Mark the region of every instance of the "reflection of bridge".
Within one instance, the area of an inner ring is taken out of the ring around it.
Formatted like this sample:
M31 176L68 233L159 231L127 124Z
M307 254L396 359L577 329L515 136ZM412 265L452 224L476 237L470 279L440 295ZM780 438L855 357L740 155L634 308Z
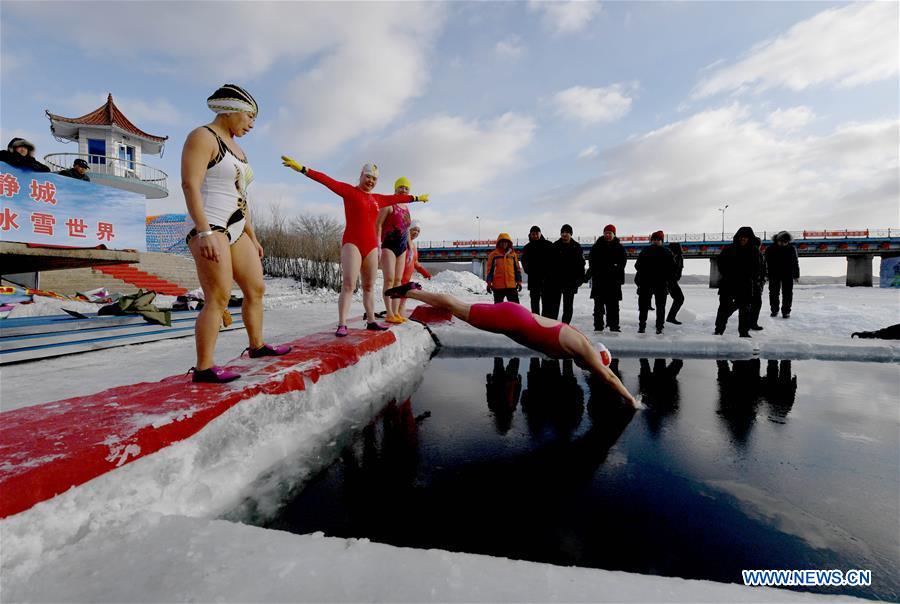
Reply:
M848 262L847 285L872 286L872 260L874 256L900 256L900 228L868 230L791 230L798 253L802 257L846 257ZM495 240L463 241L424 241L419 243L419 257L422 262L457 262L472 261L472 271L483 276L484 264L488 254L495 247ZM681 243L685 259L710 258L710 285L714 287L718 280L718 272L715 258L724 246L731 241L731 237L720 233L697 233L668 235L665 241ZM642 249L649 245L649 236L623 236L618 239L625 248L629 259L635 259ZM586 256L597 237L575 238L582 244ZM763 240L763 248L771 243L771 238L777 231L756 233ZM528 239L515 239L514 248L520 252Z

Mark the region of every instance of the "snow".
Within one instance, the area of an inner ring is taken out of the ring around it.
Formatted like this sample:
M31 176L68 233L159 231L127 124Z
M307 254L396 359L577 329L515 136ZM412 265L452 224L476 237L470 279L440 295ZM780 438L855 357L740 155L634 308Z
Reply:
M260 395L231 408L194 436L142 458L0 522L3 549L0 565L4 601L541 601L779 601L820 599L824 596L591 569L569 568L460 553L405 549L359 540L283 533L231 522L249 514L265 517L273 513L285 496L336 458L344 443L388 401L414 393L432 349L431 337L414 323L394 328L400 343L363 357L357 365L324 377L301 392L278 396ZM795 287L794 315L788 320L762 315L764 329L749 340L737 339L735 315L725 336L712 336L717 293L701 285L686 285L682 326L667 325L664 335L638 334L634 286L624 288L621 334L592 332L591 304L586 287L576 297L574 325L616 354L723 356L900 360L897 342L849 340L849 332L876 329L900 321L900 291L827 285ZM3 410L96 392L114 386L158 379L187 370L193 362L193 341L187 337L1 367ZM335 327L337 295L332 291L300 289L289 279L267 281L265 328L268 342L278 342ZM446 354L514 354L523 350L503 336L479 332L457 321L451 326L435 326ZM468 273L446 271L423 283L427 290L451 293L471 302L489 302L481 280ZM236 357L247 344L242 330L221 333L216 352L220 361ZM180 419L162 414L132 418L143 424L158 425ZM124 450L112 452L123 460L135 452ZM845 439L864 439L865 435L847 433Z

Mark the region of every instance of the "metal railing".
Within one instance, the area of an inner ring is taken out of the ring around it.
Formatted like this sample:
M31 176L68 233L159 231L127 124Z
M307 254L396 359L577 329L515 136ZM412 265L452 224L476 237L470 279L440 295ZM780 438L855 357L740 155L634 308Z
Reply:
M805 239L843 239L900 237L900 228L892 228L867 229L780 229L755 233L765 244L778 232L787 231L793 235L795 241L801 241ZM436 248L471 249L482 249L495 246L495 239L483 239L481 240L450 240L417 242L419 250ZM666 234L665 242L731 242L734 234L717 232L703 232L698 233ZM649 235L624 235L618 238L623 245L631 243L649 243ZM591 246L600 236L590 236L588 237L572 237L581 244ZM519 248L528 243L528 238L517 239L513 241L514 247Z
M44 160L53 172L58 172L72 167L75 159L83 159L88 163L90 168L88 175L102 175L137 181L167 191L167 174L161 170L139 162L112 156L105 156L90 154L66 153L55 153L44 156Z

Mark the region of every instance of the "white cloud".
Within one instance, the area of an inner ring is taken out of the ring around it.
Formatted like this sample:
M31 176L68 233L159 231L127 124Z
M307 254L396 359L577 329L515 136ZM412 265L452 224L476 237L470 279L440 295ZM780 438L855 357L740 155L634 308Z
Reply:
M364 156L374 158L382 168L382 178L387 181L403 175L411 179L415 191L432 193L436 196L481 189L499 174L514 169L521 161L520 155L532 140L537 126L532 118L512 113L506 113L490 121L470 120L452 116L437 116L408 124L385 139L369 146Z
M578 155L578 159L587 159L597 157L599 154L598 148L596 145L592 145L582 150Z
M601 13L601 3L591 0L558 0L554 1L530 0L528 9L542 13L544 24L556 34L565 34L577 32L583 30L595 17Z
M785 109L777 109L768 116L767 120L769 124L773 129L788 132L801 128L813 120L815 116L813 111L809 107L803 106L798 106Z
M898 73L898 4L894 2L860 2L843 7L829 9L793 26L782 36L762 43L750 50L746 57L732 65L716 69L696 86L692 94L692 98L701 98L725 92L758 92L780 87L801 91L815 85L831 84L841 87L857 86L893 77Z
M627 114L630 110L632 102L630 89L634 86L619 83L607 87L593 88L575 86L559 92L553 96L553 102L556 106L556 115L590 124L615 121Z
M525 51L525 47L522 45L521 40L518 36L512 36L504 40L498 41L495 45L495 51L497 55L504 59L518 59Z
M544 202L575 220L582 220L582 229L597 230L605 220L613 220L626 232L641 232L659 228L680 232L718 231L719 215L714 209L729 202L727 230L742 223L762 229L817 227L849 228L895 225L900 184L900 123L895 119L841 125L828 135L794 137L753 119L746 108L737 104L722 108L705 111L633 139L616 148L602 153L604 170L599 177L569 191L565 196L553 195Z

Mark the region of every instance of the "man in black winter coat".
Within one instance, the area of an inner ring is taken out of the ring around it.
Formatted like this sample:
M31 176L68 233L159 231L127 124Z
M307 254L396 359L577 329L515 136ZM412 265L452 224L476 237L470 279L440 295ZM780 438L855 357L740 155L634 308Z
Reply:
M581 245L572 238L573 231L571 225L565 224L561 227L560 238L552 244L551 257L546 280L546 297L544 301L544 311L543 316L557 320L561 298L563 306L562 323L570 324L572 318L574 297L580 285L584 282L585 262Z
M531 311L536 314L541 314L541 300L544 296L544 306L547 306L545 286L546 277L551 262L552 248L552 243L545 239L542 234L539 226L535 225L531 227L529 235L529 242L524 246L521 258L523 270L528 276L527 285L531 302Z
M611 332L620 332L619 313L619 303L622 298L622 287L624 280L627 258L625 250L616 236L616 227L611 224L604 227L603 237L598 238L592 247L588 257L589 266L585 278L591 280L591 297L594 301L593 322L595 331L604 331L604 313Z
M752 243L759 255L759 267L757 276L755 280L752 300L751 305L750 326L750 330L759 331L765 329L759 323L759 316L761 312L762 304L762 293L765 286L766 278L766 260L764 255L760 250L762 241L759 237L754 237Z
M6 151L0 151L0 160L17 168L28 171L41 172L51 172L50 168L36 160L34 156L35 150L35 146L30 142L24 139L16 137L12 139L9 143Z
M773 236L773 245L766 247L765 257L769 283L769 298L772 318L778 315L779 307L779 293L782 297L781 310L783 318L789 318L791 311L794 281L800 277L798 254L796 249L792 243L792 235L786 231L782 231Z
M743 226L735 233L732 244L727 245L717 257L717 262L720 275L719 296L720 300L715 325L715 335L723 335L729 318L736 309L739 313L738 331L741 337L750 337L749 331L752 324L751 309L754 291L760 271L760 251L754 244L755 235L751 227Z
M664 328L668 285L675 275L675 262L672 252L667 248L663 246L664 235L663 231L656 231L650 237L651 245L641 250L635 265L636 271L635 282L638 287L639 317L639 333L645 332L647 318L652 299L655 303L656 317L656 333L661 334Z
M668 286L668 293L672 298L673 302L666 318L667 322L679 325L683 323L677 319L677 314L686 299L680 287L679 282L682 277L684 265L682 245L678 242L669 242L668 247L672 253L675 265L673 277Z

